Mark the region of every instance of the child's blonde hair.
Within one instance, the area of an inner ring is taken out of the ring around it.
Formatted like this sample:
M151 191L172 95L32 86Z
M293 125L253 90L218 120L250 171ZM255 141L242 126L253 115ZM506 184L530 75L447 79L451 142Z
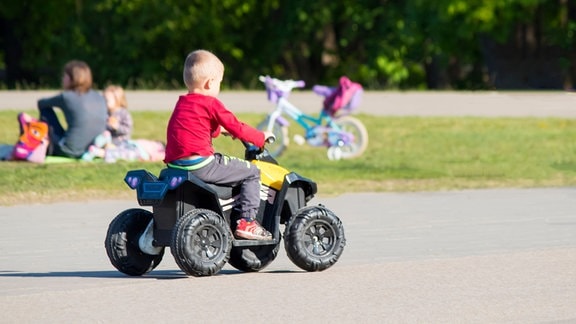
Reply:
M202 50L196 50L188 54L184 64L183 75L183 79L188 89L194 88L198 83L210 78L212 78L224 72L224 66L218 57L209 51L200 49Z
M119 107L128 108L124 89L120 86L116 85L109 85L104 89L104 93L108 92L112 93L115 99L117 104Z

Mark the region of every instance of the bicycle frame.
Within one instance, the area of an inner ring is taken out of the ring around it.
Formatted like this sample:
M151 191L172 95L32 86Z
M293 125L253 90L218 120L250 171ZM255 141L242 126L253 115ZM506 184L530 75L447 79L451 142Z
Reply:
M315 126L323 125L324 121L326 126L333 127L337 125L332 124L332 119L323 109L317 117L303 113L300 109L290 102L283 96L278 99L275 110L270 113L268 122L267 129L271 130L275 122L279 122L283 126L288 126L289 122L281 116L285 114L293 120L305 130L307 135Z

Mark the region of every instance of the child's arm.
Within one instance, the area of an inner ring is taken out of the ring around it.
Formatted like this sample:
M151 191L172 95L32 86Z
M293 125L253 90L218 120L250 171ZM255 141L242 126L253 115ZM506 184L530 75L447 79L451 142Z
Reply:
M123 112L117 115L110 116L108 124L110 129L114 131L116 136L128 135L132 132L133 126L133 121L131 115L127 110L123 109Z
M213 105L213 112L220 127L216 129L216 133L220 133L221 128L224 128L230 135L243 141L251 143L256 146L263 147L265 143L265 138L263 132L251 126L240 121L232 112L225 108L221 102L217 101L217 104Z

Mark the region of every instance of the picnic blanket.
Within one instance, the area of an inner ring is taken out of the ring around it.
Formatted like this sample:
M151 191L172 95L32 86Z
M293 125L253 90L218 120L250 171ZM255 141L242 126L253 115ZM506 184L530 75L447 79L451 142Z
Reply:
M162 161L164 158L165 146L162 142L145 139L127 140L125 145L116 146L105 149L105 155L101 158L91 159L79 159L56 156L47 156L46 153L49 143L48 134L48 125L44 122L38 120L25 113L19 113L17 118L20 132L18 140L14 145L4 144L0 144L0 161L20 161L36 163L75 163L80 161L89 162L102 162L113 163L119 161Z

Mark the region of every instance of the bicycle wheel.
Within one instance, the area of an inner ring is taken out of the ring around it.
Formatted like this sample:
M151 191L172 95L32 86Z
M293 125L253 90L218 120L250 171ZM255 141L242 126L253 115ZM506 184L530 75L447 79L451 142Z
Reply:
M368 134L366 128L360 120L350 116L344 116L332 121L341 129L339 130L350 134L352 139L340 147L339 158L348 159L357 157L363 154L368 145ZM329 155L334 152L329 151Z
M284 152L287 147L289 143L288 130L287 126L282 126L277 120L272 126L271 132L273 133L276 138L275 142L270 144L266 144L266 148L271 156L275 158L279 156ZM268 123L269 119L267 118L259 123L256 128L262 131L268 130Z

